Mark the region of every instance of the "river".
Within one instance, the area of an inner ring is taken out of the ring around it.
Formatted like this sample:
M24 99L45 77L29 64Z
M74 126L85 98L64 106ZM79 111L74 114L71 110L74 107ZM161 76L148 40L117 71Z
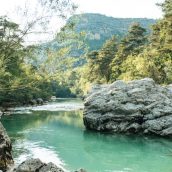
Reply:
M18 108L14 114L9 116L5 116L2 118L2 122L13 142L13 154L16 162L19 163L30 157L39 158L45 162L52 162L68 171L73 171L81 167L85 169L89 172L172 172L172 140L154 137L132 136L128 136L116 134L112 135L108 134L102 134L91 131L86 131L83 125L82 118L82 110L80 110L83 106L82 101L75 99L58 99L57 101L40 107Z

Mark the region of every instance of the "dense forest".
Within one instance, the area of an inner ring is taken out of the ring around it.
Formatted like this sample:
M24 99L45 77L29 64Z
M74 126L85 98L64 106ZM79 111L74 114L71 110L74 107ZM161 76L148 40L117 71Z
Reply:
M92 84L101 83L111 83L119 79L126 80L140 79L146 77L152 78L159 84L172 84L172 0L165 0L165 2L159 5L162 9L164 14L163 18L157 21L144 19L119 19L107 18L96 14L90 19L91 15L86 14L85 17L89 22L83 22L75 16L74 19L69 19L64 27L56 34L56 38L51 42L43 44L32 45L26 46L24 41L25 31L20 29L20 25L12 21L5 16L0 16L0 106L9 106L19 104L28 104L31 99L41 98L47 101L51 96L64 97L71 97L82 96L86 94ZM89 21L94 18L97 21L98 16L103 23L94 24ZM150 30L150 25L152 25Z
M83 33L85 37L84 42L87 46L90 52L92 50L97 50L101 48L105 41L109 39L114 35L120 39L126 35L131 24L134 23L140 23L142 27L146 28L148 32L146 33L149 34L151 30L151 25L155 24L156 20L152 19L142 18L115 18L100 14L88 13L84 13L79 15L74 15L67 20L66 27L72 25L73 25L73 32L77 34ZM54 41L49 42L47 46L49 47L53 47L55 48L59 46L59 41L57 41L57 39L52 40ZM68 36L65 40L66 43L69 39ZM77 50L75 49L74 48L75 54L77 54ZM77 55L80 55L79 51Z

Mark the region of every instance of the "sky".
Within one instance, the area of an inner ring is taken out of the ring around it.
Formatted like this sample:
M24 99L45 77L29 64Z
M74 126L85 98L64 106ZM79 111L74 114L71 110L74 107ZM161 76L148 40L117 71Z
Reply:
M160 8L155 5L156 3L163 2L163 0L73 0L74 3L78 4L79 8L78 7L77 13L84 12L95 13L99 13L104 14L108 16L117 17L128 18L132 17L137 18L137 17L146 18L153 18L158 19L156 18L161 18L162 14ZM0 0L0 15L7 14L9 11L12 12L18 4L23 4L25 0Z
M76 13L96 13L105 14L103 15L119 18L151 18L158 19L162 17L162 13L160 7L157 6L156 3L160 3L164 1L165 0L72 0L74 3L78 5L78 9L77 9ZM22 18L22 15L19 15L15 12L19 11L17 7L19 6L24 7L26 1L33 10L34 12L34 8L38 9L40 8L36 6L38 5L33 6L33 4L36 4L36 0L0 0L0 16L2 15L6 15L14 21L22 25L25 21L27 24L27 20L26 18ZM27 38L28 42L42 41L49 40L53 39L55 35L62 25L64 25L64 22L60 21L60 19L55 19L55 17L53 22L49 25L49 32L51 32L51 34L33 35L29 35L29 38Z
M108 16L117 17L128 18L132 17L137 18L153 18L157 19L162 17L161 9L157 6L156 7L156 3L159 3L164 1L162 0L73 0L79 5L79 9L78 10L82 12L91 12L104 14Z

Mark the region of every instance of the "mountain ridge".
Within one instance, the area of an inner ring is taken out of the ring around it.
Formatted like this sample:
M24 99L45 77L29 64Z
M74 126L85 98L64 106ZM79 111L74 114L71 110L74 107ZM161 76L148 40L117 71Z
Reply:
M132 23L136 23L136 22L140 23L142 27L146 28L149 32L146 34L150 34L151 30L151 25L155 24L157 20L153 19L141 18L116 18L97 13L85 13L81 14L77 14L70 17L67 22L64 28L72 23L74 27L73 26L72 32L76 34L80 34L81 32L85 32L84 41L83 39L84 44L88 47L88 51L96 50L100 49L105 42L105 41L109 39L114 35L116 36L118 40L122 39L127 33L129 28L130 27ZM63 47L71 46L72 48L71 49L70 56L77 58L79 58L78 60L80 61L80 56L84 53L83 48L78 48L77 44L80 40L73 40L71 41L70 37L66 36L64 40L60 43L58 36L55 39L49 42L42 44L41 46L43 50L46 49L57 50ZM63 32L63 28L60 33L57 33L57 35ZM69 33L70 31L70 26L69 28ZM41 56L40 59L42 59L43 58Z
M85 13L83 14L78 14L71 17L69 19L67 23L73 22L76 23L75 30L78 33L84 30L87 34L87 38L88 44L92 46L90 46L90 50L95 50L101 48L101 47L106 40L111 38L114 34L115 35L120 38L122 38L127 32L132 23L136 23L136 22L140 23L140 25L148 30L148 34L150 31L151 25L155 24L157 20L153 19L143 18L115 18L110 16L102 15L104 14L92 13Z

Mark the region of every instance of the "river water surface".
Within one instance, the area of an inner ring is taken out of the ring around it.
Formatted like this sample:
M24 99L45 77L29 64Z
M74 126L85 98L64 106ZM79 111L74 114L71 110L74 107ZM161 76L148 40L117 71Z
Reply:
M71 99L58 99L57 101L41 107L27 108L18 108L14 115L3 117L2 122L7 131L12 139L14 152L13 152L16 163L20 163L30 157L39 158L45 162L53 162L64 169L73 171L81 167L85 169L89 172L172 172L172 140L163 139L161 138L139 137L134 136L114 135L102 134L90 131L86 131L83 125L82 118L82 110L78 110L83 107L81 100Z

